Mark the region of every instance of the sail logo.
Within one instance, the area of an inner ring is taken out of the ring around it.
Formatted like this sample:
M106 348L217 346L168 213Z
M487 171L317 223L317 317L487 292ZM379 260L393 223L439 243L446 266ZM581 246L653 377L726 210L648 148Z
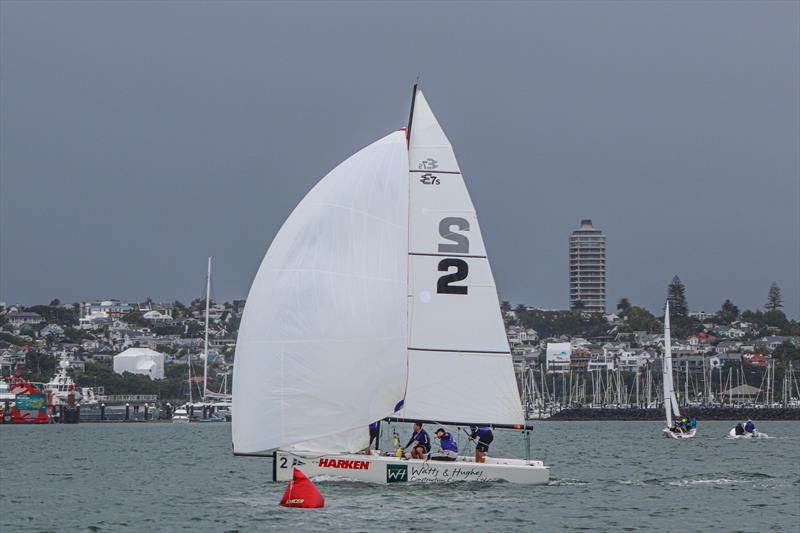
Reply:
M362 461L338 459L331 459L321 458L319 461L319 467L359 470L368 470L370 462L366 461Z
M418 169L423 170L434 170L439 167L438 161L432 158L427 158L419 163Z
M300 466L305 464L304 462L295 458L293 458L292 462L292 466Z
M397 465L387 464L387 483L408 482L408 469L407 465Z
M435 175L431 173L424 173L420 178L420 182L425 185L440 185L440 179Z

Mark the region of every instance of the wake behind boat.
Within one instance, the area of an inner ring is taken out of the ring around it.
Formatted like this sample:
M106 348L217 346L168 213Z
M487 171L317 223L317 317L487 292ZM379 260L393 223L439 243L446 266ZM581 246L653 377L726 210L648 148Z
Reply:
M529 437L530 429L525 423L494 281L474 208L450 144L421 91L414 87L409 125L364 148L325 176L302 200L280 230L268 250L248 295L236 347L233 396L236 412L232 429L234 454L274 457L274 480L290 479L294 465L308 475L330 474L368 482L494 480L541 484L549 481L549 468L535 460L487 458L482 464L464 456L447 463L360 452L369 446L368 424L385 419L514 429Z

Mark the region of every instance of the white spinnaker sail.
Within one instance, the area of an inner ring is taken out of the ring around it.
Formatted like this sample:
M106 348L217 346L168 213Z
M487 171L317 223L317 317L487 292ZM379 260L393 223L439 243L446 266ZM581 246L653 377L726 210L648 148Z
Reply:
M297 206L273 241L259 269L248 296L237 341L233 382L233 442L235 454L257 454L281 447L330 437L328 451L352 452L367 446L367 424L391 414L405 391L407 372L406 336L408 177L407 143L403 132L395 132L356 153L324 177Z
M523 424L524 418L494 280L486 253L475 210L463 180L452 148L421 91L417 91L412 112L409 151L410 200L409 211L409 308L408 387L401 417L452 422L487 422L501 424Z
M672 427L672 415L680 417L680 413L675 395L673 380L672 355L671 352L671 336L669 303L667 302L665 311L664 334L665 349L663 359L663 373L662 378L663 384L664 406L667 425Z

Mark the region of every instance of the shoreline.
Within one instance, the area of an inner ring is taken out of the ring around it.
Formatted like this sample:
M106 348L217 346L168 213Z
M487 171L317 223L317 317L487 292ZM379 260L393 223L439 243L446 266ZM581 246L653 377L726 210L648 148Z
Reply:
M700 420L712 420L733 421L750 419L755 420L800 421L800 409L794 408L718 408L688 407L681 412L688 418L694 417ZM606 420L633 421L655 421L664 419L663 409L610 409L573 408L562 410L545 419L533 419L538 422L551 421L583 421Z

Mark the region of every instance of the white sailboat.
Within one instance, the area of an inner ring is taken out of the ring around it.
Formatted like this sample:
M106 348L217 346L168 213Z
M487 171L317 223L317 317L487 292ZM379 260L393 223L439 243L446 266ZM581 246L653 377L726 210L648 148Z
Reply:
M495 287L476 214L450 144L421 91L414 87L409 125L360 150L325 176L294 209L269 248L248 294L237 342L233 381L234 416L232 431L234 454L273 457L273 479L289 480L295 464L308 476L326 474L377 483L412 481L504 480L532 484L548 483L550 470L541 461L487 457L484 464L463 456L452 462L417 460L379 454L357 454L369 445L368 424L387 418L399 421L417 420L446 425L483 425L520 430L529 439Z
M691 438L695 436L696 432L696 428L692 428L685 430L679 428L675 428L673 420L680 420L681 416L674 388L671 346L671 339L669 302L667 302L665 311L664 328L664 335L665 349L663 359L663 386L664 406L666 421L666 427L663 431L665 436L673 438Z

